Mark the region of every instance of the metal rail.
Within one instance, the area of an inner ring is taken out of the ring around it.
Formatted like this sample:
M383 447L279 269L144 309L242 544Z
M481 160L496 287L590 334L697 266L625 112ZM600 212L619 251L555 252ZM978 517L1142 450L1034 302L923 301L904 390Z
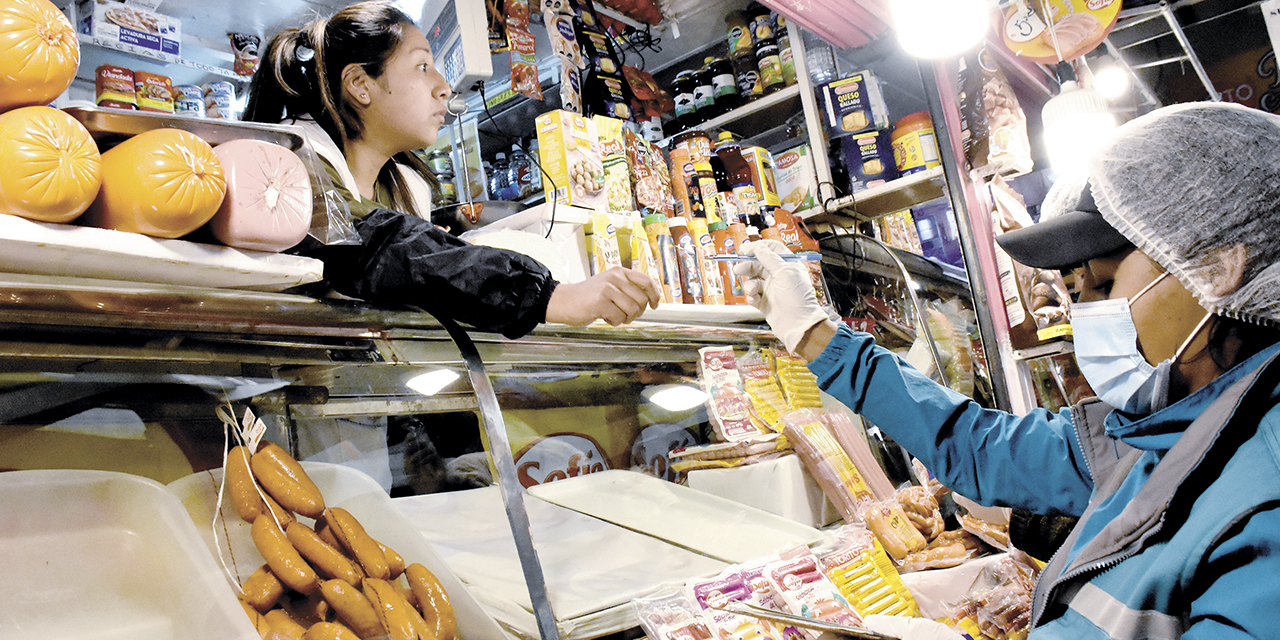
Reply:
M528 516L524 504L524 487L518 482L516 468L500 407L485 367L474 344L466 332L450 319L438 318L456 344L466 366L479 406L483 424L497 472L498 482L539 631L542 640L559 640L560 636L546 586L545 575L532 540Z

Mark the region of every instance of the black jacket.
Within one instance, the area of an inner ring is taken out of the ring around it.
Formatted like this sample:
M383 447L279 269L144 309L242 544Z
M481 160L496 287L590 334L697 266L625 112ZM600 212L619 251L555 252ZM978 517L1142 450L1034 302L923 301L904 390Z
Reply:
M354 222L362 244L317 247L302 252L324 262L324 277L337 292L387 308L417 307L437 316L449 318L484 331L498 332L513 340L528 333L545 320L548 301L557 283L546 267L534 259L513 251L469 244L436 227L428 220L386 209L376 209Z

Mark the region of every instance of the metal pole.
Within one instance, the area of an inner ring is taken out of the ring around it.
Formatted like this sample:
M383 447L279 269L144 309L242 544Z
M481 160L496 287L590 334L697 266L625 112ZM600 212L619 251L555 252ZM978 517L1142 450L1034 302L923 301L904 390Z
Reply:
M977 233L982 230L984 240L991 234L990 228L979 230L974 228L968 195L972 188L961 169L964 158L962 146L952 135L953 121L958 130L959 117L954 60L934 62L917 60L934 128L949 199L955 214L980 336L984 345L996 408L1008 411L1012 409L1004 363L999 355L1007 350L1000 347L1002 335L1007 346L1007 330L999 331L995 321L995 304L1002 304L998 314L1003 320L1004 314L993 250L980 251ZM950 112L955 118L947 118Z
M1162 0L1159 7L1161 13L1170 27L1173 34L1187 54L1190 62L1207 91L1212 101L1220 101L1221 97L1214 87L1207 73L1173 13L1172 9L1167 2Z
M467 334L455 323L447 318L437 317L457 346L466 366L479 406L489 444L496 468L498 481L540 634L542 640L559 640L559 634L539 558L532 542L529 521L523 500L525 491L518 481L516 469L505 425L496 396L483 363L475 346Z

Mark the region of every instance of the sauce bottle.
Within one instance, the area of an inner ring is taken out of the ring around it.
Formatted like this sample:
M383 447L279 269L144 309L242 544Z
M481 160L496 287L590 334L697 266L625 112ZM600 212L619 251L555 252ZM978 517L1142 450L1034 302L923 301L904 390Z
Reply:
M740 98L743 104L763 96L763 87L760 81L758 66L754 54L754 49L748 54L730 59L733 68Z
M776 15L777 29L776 35L779 49L779 57L785 85L790 86L797 83L796 70L793 51L790 42L790 36L785 17L780 15Z
M767 95L783 89L786 85L782 70L779 48L774 38L766 38L755 41L755 55L763 94Z
M742 154L740 145L734 139L730 132L725 131L720 134L718 143L715 148L716 154L724 164L731 189L736 196L739 212L749 216L754 213L758 213L758 208L760 204L760 197L754 183L750 167Z
M717 155L713 155L709 158L709 162L712 167L712 176L716 187L715 202L716 216L727 224L731 224L739 219L741 212L737 202L737 197L733 192L723 160Z

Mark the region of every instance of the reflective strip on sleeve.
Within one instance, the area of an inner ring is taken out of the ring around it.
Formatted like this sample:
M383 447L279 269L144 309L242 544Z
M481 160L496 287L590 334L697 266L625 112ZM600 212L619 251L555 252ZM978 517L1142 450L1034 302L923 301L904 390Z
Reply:
M1112 638L1118 640L1140 638L1155 640L1175 640L1181 637L1184 627L1182 620L1177 617L1155 611L1131 609L1092 583L1086 583L1079 590L1069 604L1069 608L1088 620Z

